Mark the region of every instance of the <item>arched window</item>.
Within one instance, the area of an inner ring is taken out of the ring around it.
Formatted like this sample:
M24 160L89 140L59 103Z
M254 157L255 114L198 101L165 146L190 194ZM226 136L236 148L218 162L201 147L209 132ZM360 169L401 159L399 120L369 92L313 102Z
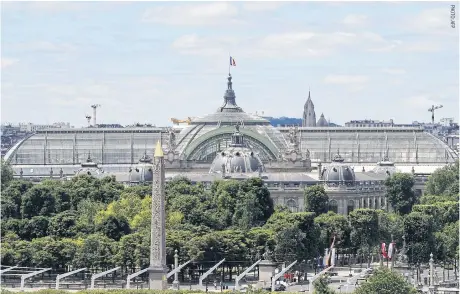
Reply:
M298 210L297 204L295 200L291 199L289 199L286 203L286 205L291 212L297 212Z
M332 212L338 213L338 206L337 201L333 200L332 200L330 201L329 202L329 211L334 211Z
M355 208L355 204L354 200L349 200L347 206L347 214L351 213Z

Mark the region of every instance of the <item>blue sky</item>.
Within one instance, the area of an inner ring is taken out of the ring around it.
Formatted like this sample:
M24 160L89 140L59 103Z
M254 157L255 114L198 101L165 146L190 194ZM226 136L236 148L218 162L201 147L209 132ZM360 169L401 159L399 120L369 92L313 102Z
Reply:
M98 114L98 123L151 123L161 126L170 125L169 117L184 118L198 116L213 112L223 101L230 52L238 64L232 71L237 102L247 112L276 116L301 117L309 87L318 117L322 113L331 121L341 124L354 119L394 120L399 123L430 120L429 105L444 104L435 117L452 117L459 121L459 45L458 28L450 28L450 2L171 2L2 2L1 42L1 121L47 123L65 121L77 126L86 125L85 114L91 114L90 104L101 104Z

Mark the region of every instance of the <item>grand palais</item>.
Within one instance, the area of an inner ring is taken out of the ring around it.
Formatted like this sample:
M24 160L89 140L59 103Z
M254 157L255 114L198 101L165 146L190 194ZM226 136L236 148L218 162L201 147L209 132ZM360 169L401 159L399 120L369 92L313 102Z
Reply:
M388 208L385 197L384 179L395 172L414 173L416 193L422 194L427 177L437 169L458 160L458 155L441 140L417 127L330 127L322 114L316 122L316 115L310 93L304 107L302 126L284 127L273 127L266 118L244 112L237 104L231 76L229 74L222 105L214 113L191 119L185 127L72 128L40 130L18 142L4 157L11 164L15 177L39 181L45 178L68 179L79 174L88 174L98 176L114 175L117 180L128 185L134 185L152 181L151 164L155 145L159 140L163 148L167 171L167 181L178 176L185 176L193 182L201 182L206 186L218 179L245 179L251 177L261 177L268 188L275 203L286 206L293 211L302 211L304 207L303 191L306 186L323 184L330 198L329 209L345 215L355 208Z

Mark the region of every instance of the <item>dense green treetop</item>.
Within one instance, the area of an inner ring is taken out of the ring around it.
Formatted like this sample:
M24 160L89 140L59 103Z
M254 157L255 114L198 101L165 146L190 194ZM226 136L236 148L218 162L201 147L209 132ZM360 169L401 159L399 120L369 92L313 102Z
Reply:
M437 170L430 176L428 181L426 184L426 194L431 195L459 195L459 162L458 160L454 163L446 166L442 168Z
M395 271L392 271L384 267L376 270L375 272L369 279L356 289L355 294L416 294L417 290L413 286L407 282L403 276Z
M406 214L410 212L413 205L417 203L418 199L414 191L413 187L415 183L414 177L410 174L399 173L395 173L389 177L385 180L386 192L386 196L389 202L395 211L400 214Z
M316 185L305 188L304 195L305 207L306 211L313 212L317 215L324 214L322 213L327 213L328 209L328 205L329 199L322 185Z

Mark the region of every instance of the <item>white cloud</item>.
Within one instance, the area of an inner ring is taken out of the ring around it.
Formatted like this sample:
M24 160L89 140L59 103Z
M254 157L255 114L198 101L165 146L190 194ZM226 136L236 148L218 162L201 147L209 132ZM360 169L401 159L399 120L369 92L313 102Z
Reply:
M367 76L359 75L337 75L331 74L333 75L329 75L324 78L323 83L331 85L338 85L346 87L350 92L358 92L364 89L369 79Z
M285 2L265 1L260 2L258 1L253 1L249 2L244 2L243 5L243 9L249 11L253 12L257 12L275 10L281 7L286 4Z
M416 42L408 44L403 44L405 45L401 46L401 51L408 52L434 52L442 50L442 46L434 41L428 42L430 41L426 41L422 42Z
M329 75L324 79L324 83L329 84L346 84L344 85L353 84L363 84L367 82L368 81L368 77L367 76L359 75Z
M405 104L411 107L419 108L421 109L425 108L427 109L433 105L437 105L440 103L436 102L437 99L433 96L435 95L421 95L417 96L414 96L404 99Z
M228 54L228 51L234 48L238 48L239 55L252 58L288 58L311 57L321 57L328 56L344 48L356 48L356 50L384 52L393 50L401 42L397 41L389 41L377 34L370 32L355 33L341 32L322 33L310 31L294 31L282 33L270 34L263 37L253 38L212 37L206 38L196 34L184 35L174 41L171 47L182 54L205 55L213 55Z
M404 69L396 68L386 68L382 70L382 72L392 75L401 75L406 74L406 71Z
M17 50L36 51L58 52L68 52L75 51L76 47L68 43L56 43L45 41L37 41L35 42L21 43L13 44L11 47Z
M17 59L5 58L1 58L0 61L1 69L5 69L5 68L9 67L18 62L18 60Z
M228 54L228 52L231 47L239 42L237 39L230 38L226 37L210 38L206 38L200 37L195 34L191 34L187 35L184 35L175 40L172 45L172 48L178 51L179 53L189 55L217 56L220 56L224 54Z
M226 2L214 2L197 5L195 4L185 4L170 6L162 6L149 9L143 14L143 21L172 25L213 25L227 23L237 23L238 21L236 17L238 13L238 9L233 4Z
M366 15L365 15L352 14L348 15L344 18L343 23L346 25L355 26L359 26L367 24L368 18Z
M100 1L98 2L82 1L17 1L2 1L2 9L10 11L11 10L29 10L35 12L41 12L45 13L54 14L66 12L79 12L90 9L105 10L122 5L126 5L130 3L125 1Z
M407 26L410 29L421 33L444 34L458 34L456 29L451 28L451 18L450 5L445 5L441 8L436 8L423 10L423 11L414 17L409 19Z

